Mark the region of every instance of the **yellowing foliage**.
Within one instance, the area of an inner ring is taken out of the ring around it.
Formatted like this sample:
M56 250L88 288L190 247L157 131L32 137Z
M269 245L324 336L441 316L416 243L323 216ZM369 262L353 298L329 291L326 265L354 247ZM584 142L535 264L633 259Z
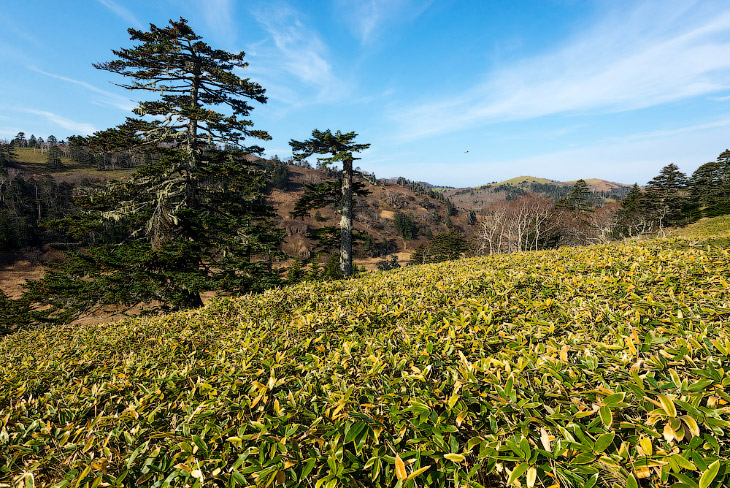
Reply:
M232 300L218 300L203 310L111 324L23 331L0 339L0 484L47 486L359 486L497 486L509 481L524 486L671 486L724 486L728 481L730 442L730 252L725 248L681 240L658 241L476 258L372 274L358 280L305 284Z

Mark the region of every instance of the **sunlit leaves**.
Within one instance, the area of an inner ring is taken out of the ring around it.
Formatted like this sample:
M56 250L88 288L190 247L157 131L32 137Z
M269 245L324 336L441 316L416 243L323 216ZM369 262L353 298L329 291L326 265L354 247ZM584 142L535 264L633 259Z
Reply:
M299 486L449 486L514 484L524 486L601 486L608 475L620 486L727 486L730 421L730 358L721 352L730 337L730 290L723 282L730 273L729 250L682 241L658 241L463 260L369 275L349 282L308 283L233 300L220 300L202 311L111 324L20 332L0 340L0 479L48 487L55 483L124 485Z

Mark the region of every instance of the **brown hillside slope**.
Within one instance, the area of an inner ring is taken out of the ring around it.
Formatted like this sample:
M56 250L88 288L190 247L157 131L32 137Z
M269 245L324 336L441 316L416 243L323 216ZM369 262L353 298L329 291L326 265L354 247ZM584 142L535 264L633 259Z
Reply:
M467 236L471 235L473 227L467 223L467 212L461 210L455 215L448 217L445 203L427 195L418 193L390 181L378 180L376 186L364 180L360 180L371 194L355 198L355 220L354 227L356 232L369 235L377 242L391 241L400 258L406 257L419 244L427 242L427 235L448 231L447 221L450 219L452 226ZM304 185L308 183L320 183L330 179L326 174L318 170L289 165L290 174L287 190L274 189L268 198L276 210L279 224L287 233L283 249L290 256L304 258L310 257L315 248L316 243L309 237L311 231L328 226L338 226L340 218L339 210L331 206L318 210L319 220L314 217L318 212L313 212L306 218L293 218L291 214L297 201L304 192ZM405 213L415 221L418 232L416 239L406 240L399 236L394 225L394 219L397 212ZM372 258L378 257L365 254L364 245L361 243L356 246L356 264L372 264Z

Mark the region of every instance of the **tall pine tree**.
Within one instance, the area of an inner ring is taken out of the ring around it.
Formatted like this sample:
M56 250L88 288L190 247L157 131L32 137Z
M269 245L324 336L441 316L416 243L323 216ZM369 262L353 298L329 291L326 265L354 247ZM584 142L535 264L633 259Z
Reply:
M340 224L341 237L340 246L340 270L343 277L348 278L352 276L353 194L353 162L356 158L352 154L368 148L371 144L358 144L354 142L357 136L356 132L342 133L338 131L333 134L330 130L322 131L315 129L310 139L303 141L290 140L290 144L296 160L302 160L314 154L329 155L318 159L320 163L326 165L341 162L343 166L342 172L341 189L342 214Z
M665 227L685 223L688 199L686 194L687 182L687 176L679 170L678 166L672 163L663 167L659 174L650 181L646 187L645 200L647 209L661 231Z
M156 99L140 102L133 117L115 129L99 132L90 138L90 144L108 151L149 151L151 164L140 167L129 181L112 183L103 188L89 189L78 201L88 211L85 218L76 218L70 223L70 232L91 245L85 253L75 253L63 269L48 274L43 283L31 284L30 294L66 313L65 320L98 304L111 303L130 305L142 302L160 302L166 310L200 306L202 292L213 290L241 293L263 289L279 281L277 272L272 268L272 260L277 254L283 234L270 223L271 209L264 202L266 175L249 154L262 152L261 147L243 145L249 139L271 139L265 131L255 130L249 117L253 102L266 103L265 90L260 85L234 73L235 68L247 68L243 52L235 54L211 48L181 19L162 28L150 24L150 31L127 30L136 46L112 51L118 58L94 66L123 76L129 81L118 85L129 90L156 93Z

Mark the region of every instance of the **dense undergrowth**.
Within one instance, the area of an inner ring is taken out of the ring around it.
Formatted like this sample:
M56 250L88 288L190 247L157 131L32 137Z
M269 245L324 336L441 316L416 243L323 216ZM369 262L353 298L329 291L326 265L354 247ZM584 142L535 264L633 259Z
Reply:
M720 487L730 482L730 283L730 251L723 246L676 239L476 258L373 274L347 282L308 283L233 300L220 300L199 311L100 325L22 331L0 339L0 485L43 486L449 486L649 486Z

